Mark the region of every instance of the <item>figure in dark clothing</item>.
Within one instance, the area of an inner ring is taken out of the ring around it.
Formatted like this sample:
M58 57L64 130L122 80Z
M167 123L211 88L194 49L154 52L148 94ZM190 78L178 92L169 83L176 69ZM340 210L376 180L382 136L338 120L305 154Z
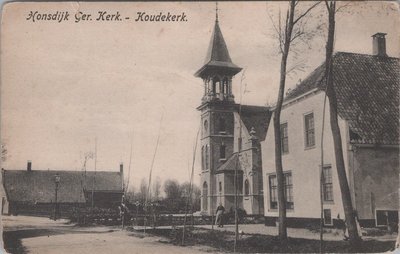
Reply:
M217 206L216 215L216 219L215 224L218 224L218 227L223 227L223 216L225 209L222 205L223 204L219 204L218 208Z

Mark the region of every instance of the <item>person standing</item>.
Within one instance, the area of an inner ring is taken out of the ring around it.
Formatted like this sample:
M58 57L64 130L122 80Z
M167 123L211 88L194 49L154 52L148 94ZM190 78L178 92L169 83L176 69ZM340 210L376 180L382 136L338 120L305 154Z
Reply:
M223 227L223 216L225 209L222 205L221 202L217 208L216 213L216 219L215 224L218 224L218 227Z

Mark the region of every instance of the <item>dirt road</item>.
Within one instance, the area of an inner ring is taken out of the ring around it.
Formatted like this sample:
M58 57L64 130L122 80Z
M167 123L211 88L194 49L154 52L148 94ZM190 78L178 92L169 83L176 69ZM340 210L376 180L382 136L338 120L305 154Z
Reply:
M152 253L161 253L165 254L170 253L178 254L191 253L204 253L210 250L208 247L196 246L198 247L184 247L176 246L164 243L166 239L158 237L148 236L144 237L141 233L130 232L116 227L90 227L82 228L67 224L67 221L60 220L55 222L45 218L40 218L24 216L3 216L5 245L7 251L11 253L56 254L64 254L77 253L81 254L94 253L99 254Z

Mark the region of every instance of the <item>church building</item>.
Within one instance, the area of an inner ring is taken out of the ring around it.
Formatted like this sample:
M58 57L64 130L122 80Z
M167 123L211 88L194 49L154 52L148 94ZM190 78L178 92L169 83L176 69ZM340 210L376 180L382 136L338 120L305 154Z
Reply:
M268 107L242 105L235 103L235 98L232 92L232 78L243 69L236 65L232 61L220 28L217 13L213 32L204 65L194 74L203 80L204 92L200 105L197 109L201 112L201 154L202 160L201 183L202 192L201 205L202 214L209 215L215 214L215 210L219 204L223 205L227 211L234 209L236 193L238 208L243 209L250 215L264 215L261 152L260 142L265 138L271 115ZM235 185L235 176L237 180Z

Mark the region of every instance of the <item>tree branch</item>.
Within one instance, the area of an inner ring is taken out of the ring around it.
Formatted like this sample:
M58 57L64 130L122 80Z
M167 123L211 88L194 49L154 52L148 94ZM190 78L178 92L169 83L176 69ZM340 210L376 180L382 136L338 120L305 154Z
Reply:
M280 24L279 27L279 31L278 29L275 24L275 23L272 18L270 14L267 12L268 15L270 19L274 29L276 32L278 36L279 43L279 47L281 52L283 51L282 46L282 38L280 30Z
M347 3L347 4L341 6L336 9L336 13L340 11L340 9L346 8L347 7L351 5L351 3Z
M324 1L329 12L330 8L330 7L327 0Z
M313 5L309 8L294 21L293 24L295 24L302 18L306 15L309 13L307 12L309 12L319 4L320 4L321 1L319 1Z

